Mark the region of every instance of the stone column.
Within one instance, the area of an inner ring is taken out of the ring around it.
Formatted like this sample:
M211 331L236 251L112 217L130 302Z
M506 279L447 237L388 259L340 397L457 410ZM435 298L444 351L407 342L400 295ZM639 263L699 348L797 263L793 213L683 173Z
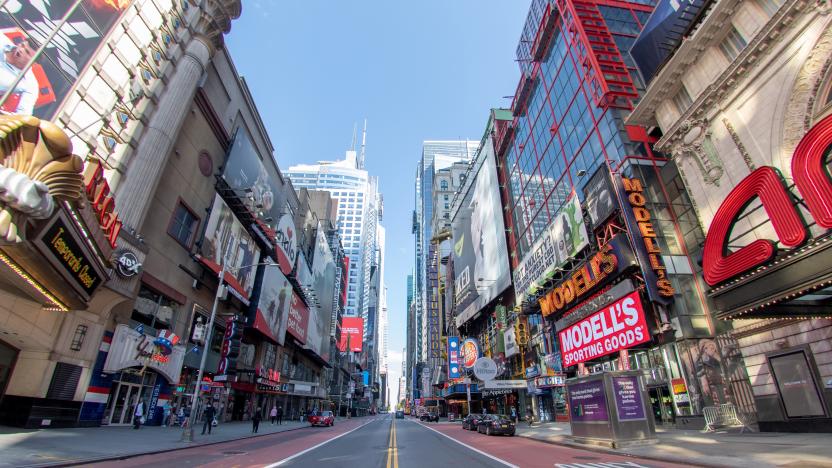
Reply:
M129 164L127 172L116 193L116 208L123 223L136 229L140 228L177 135L190 109L199 81L212 54L212 46L205 37L197 36L190 41L183 56L176 66L176 70L150 119L133 157Z

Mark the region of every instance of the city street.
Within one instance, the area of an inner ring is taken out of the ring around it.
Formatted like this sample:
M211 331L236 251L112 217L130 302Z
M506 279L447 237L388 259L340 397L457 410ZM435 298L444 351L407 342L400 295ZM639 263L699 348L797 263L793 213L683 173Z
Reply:
M368 419L355 419L339 422L332 428L309 428L244 440L96 464L95 467L155 467L194 466L217 467L302 467L336 465L340 468L362 467L431 467L446 466L450 463L458 466L497 467L511 466L524 467L576 467L590 465L596 468L651 467L682 466L549 444L525 438L491 437L461 429L458 423L424 424L413 419L395 420L389 415Z

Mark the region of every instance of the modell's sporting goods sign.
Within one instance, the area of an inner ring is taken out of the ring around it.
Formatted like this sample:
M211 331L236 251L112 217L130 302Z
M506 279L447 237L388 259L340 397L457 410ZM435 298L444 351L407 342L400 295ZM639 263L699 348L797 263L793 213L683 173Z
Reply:
M570 326L559 332L559 340L564 366L570 366L616 352L650 340L650 336L646 321L642 304L637 291L629 294L614 302L592 315Z

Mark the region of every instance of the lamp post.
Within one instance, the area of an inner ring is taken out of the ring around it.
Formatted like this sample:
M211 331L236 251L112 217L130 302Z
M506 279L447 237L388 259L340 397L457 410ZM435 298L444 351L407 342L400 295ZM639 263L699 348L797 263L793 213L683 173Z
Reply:
M196 407L199 397L201 384L207 359L208 348L212 340L214 324L220 299L222 294L226 272L234 272L246 268L256 267L262 265L267 266L277 266L277 264L264 262L249 265L245 265L230 269L227 268L227 249L235 242L229 242L226 246L226 250L221 259L220 269L218 275L218 284L214 299L205 337L201 359L193 394L191 396L191 417L188 425L183 431L181 441L185 442L189 442L193 441L193 421L197 421Z

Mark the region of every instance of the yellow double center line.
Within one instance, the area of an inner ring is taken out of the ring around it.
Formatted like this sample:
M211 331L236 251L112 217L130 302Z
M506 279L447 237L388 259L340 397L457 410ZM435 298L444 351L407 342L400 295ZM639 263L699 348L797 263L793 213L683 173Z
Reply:
M387 453L387 468L398 468L398 454L396 432L395 417L392 421L389 441Z

